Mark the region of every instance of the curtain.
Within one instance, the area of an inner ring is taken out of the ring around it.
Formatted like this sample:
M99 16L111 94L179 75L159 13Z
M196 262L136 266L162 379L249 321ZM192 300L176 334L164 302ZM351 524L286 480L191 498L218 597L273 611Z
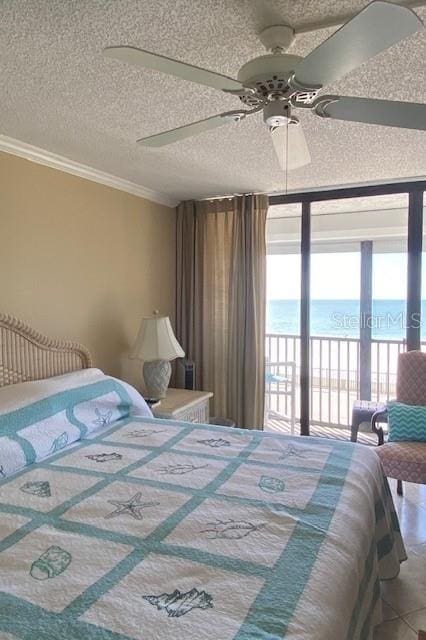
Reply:
M266 282L266 251L265 230L268 202L267 195L249 195L228 199L196 202L189 201L179 204L177 212L177 301L176 328L177 336L188 358L195 362L196 388L212 391L214 395L212 407L214 415L233 419L239 427L262 428L264 416L264 364Z

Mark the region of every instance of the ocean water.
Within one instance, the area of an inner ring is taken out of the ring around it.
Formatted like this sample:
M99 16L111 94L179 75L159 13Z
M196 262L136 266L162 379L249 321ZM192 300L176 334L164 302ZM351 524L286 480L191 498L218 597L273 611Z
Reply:
M359 300L311 300L311 335L320 336L359 337L360 323L369 321L365 318L360 318ZM370 324L373 338L401 340L405 338L407 322L406 309L406 302L402 300L374 300L373 305L373 312ZM299 335L300 331L300 302L296 300L268 300L267 305L266 324L268 333L278 333ZM415 326L421 325L421 331L422 339L426 339L426 323L415 316L410 322ZM422 300L422 318L426 318L426 300Z

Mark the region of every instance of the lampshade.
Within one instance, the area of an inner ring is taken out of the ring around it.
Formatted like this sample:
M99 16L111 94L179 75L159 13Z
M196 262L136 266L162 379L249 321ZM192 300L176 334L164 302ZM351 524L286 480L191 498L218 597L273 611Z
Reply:
M159 316L157 312L154 316L143 318L141 324L137 337L130 354L130 358L143 360L149 362L160 360L164 360L169 361L179 357L184 357L185 353L177 341L172 329L169 317L165 316Z

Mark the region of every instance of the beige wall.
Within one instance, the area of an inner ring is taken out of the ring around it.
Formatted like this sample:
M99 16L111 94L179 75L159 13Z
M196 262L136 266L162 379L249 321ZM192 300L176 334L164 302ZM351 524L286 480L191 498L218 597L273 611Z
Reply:
M11 155L0 153L0 311L19 317L41 332L53 337L75 340L84 343L91 352L96 366L113 375L124 378L134 383L139 380L139 363L128 360L128 350L135 336L142 316L149 314L156 308L174 318L175 213L172 209L117 190L30 162Z

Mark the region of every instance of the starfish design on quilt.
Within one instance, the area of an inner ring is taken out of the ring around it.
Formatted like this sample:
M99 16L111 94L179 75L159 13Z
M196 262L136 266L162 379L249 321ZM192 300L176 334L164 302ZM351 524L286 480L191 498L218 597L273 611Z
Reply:
M104 516L105 519L109 519L121 516L122 515L128 515L137 520L141 520L143 516L142 512L145 508L157 506L161 503L155 501L147 502L141 502L142 493L138 492L132 497L128 501L108 500L108 503L116 507L114 511Z
M156 470L157 473L171 475L183 475L192 472L196 470L203 469L209 466L208 464L201 465L197 466L191 463L185 464L169 464L162 467Z
M60 450L64 448L68 443L68 433L64 432L54 439L51 446L50 453L55 453Z
M221 438L216 438L218 439L210 438L212 439L208 439L198 440L197 443L214 448L228 447L232 444L230 442Z
M154 431L146 429L141 429L143 430L134 430L126 434L125 433L125 437L132 438L143 438L147 437L151 435L155 435L166 432L164 431L166 430L160 430Z
M120 460L124 457L122 455L115 452L111 452L113 453L105 453L86 455L85 457L98 463L102 463L110 461L113 461Z
M304 458L304 455L300 449L293 443L288 443L285 448L281 448L281 454L280 459L283 460L287 458L292 457Z
M93 422L93 424L94 424L101 427L106 426L110 423L113 411L112 410L106 411L108 412L103 413L97 408L95 408L95 413L97 417Z
M200 533L212 534L207 536L210 539L216 539L239 540L267 526L264 522L256 524L245 520L235 520L231 519L224 521L218 519L214 522L210 522L206 524L207 528L200 531Z
M145 595L141 597L155 607L160 611L163 610L167 613L168 617L180 617L187 614L194 609L200 609L205 610L213 607L213 597L205 591L200 591L195 588L186 592L182 592L176 588L171 594L165 593L158 596L152 595Z

